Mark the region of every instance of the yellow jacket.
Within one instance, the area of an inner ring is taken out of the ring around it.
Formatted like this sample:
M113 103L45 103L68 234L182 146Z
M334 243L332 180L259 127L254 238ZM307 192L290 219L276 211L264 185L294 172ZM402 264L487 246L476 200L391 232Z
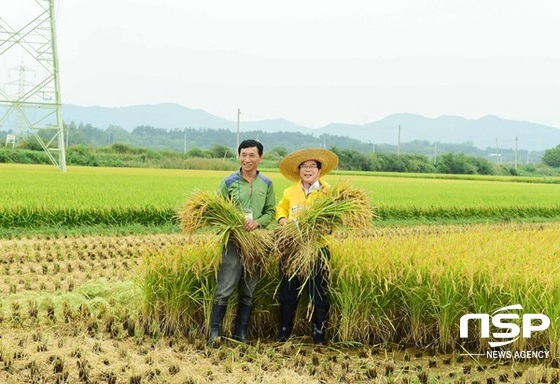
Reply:
M323 191L331 187L330 185L319 178L319 182L321 186L319 191L310 192L307 196L303 188L301 180L296 184L285 189L281 200L276 207L276 223L282 218L285 218L289 220L293 220L297 218L299 211L308 207L315 198Z

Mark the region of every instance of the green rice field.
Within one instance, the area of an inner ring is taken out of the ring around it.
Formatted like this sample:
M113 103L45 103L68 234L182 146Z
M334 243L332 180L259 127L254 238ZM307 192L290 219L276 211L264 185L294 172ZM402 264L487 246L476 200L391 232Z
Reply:
M22 227L138 224L143 225L176 225L176 211L194 189L212 190L216 188L220 180L230 172L223 171L208 171L114 168L69 167L68 172L63 173L51 166L19 165L0 164L0 183L2 187L0 198L0 227ZM510 178L485 178L445 179L362 175L354 174L327 175L326 180L332 184L344 180L359 188L366 190L376 211L379 224L420 223L436 222L444 220L471 221L553 220L560 217L560 183L513 182ZM271 170L264 173L274 181L277 199L290 183L277 172Z

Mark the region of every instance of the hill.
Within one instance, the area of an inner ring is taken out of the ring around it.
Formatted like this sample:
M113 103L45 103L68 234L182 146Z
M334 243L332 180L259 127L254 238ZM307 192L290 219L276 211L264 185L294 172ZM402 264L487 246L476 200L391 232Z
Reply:
M332 124L328 126L317 130L322 133L339 134L344 131L347 136L374 143L389 143L397 145L400 126L400 143L416 140L443 143L463 143L468 142L481 149L492 148L504 148L515 149L516 147L533 151L540 151L560 144L560 129L528 122L507 120L494 116L486 116L476 120L470 120L455 116L442 116L434 119L412 114L393 114L379 121L363 125Z
M85 124L90 124L99 128L106 129L112 124L131 131L138 126L149 126L168 129L199 128L237 130L237 121L231 121L218 117L199 109L192 109L173 103L163 103L161 104L153 104L111 108L98 106L86 107L67 104L63 105L63 121L68 122L73 121L77 124L81 122ZM243 122L239 130L248 131L260 130L268 132L285 131L297 131L308 134L312 130L281 119L253 122Z
M381 120L361 125L339 123L316 129L306 128L282 119L266 120L250 122L241 121L240 131L283 132L300 132L304 134L345 136L373 144L396 144L415 141L426 141L432 143L469 143L481 149L493 148L502 149L523 149L531 151L540 151L560 145L560 129L530 122L508 120L495 116L485 116L475 120L471 120L457 116L443 116L431 118L413 114L402 113L390 115ZM89 124L99 128L105 129L112 125L131 131L138 126L151 126L156 128L175 129L195 128L224 129L236 131L238 122L221 118L199 109L192 109L171 103L149 105L141 105L115 108L101 107L85 107L68 104L63 106L63 118L66 123L71 122Z

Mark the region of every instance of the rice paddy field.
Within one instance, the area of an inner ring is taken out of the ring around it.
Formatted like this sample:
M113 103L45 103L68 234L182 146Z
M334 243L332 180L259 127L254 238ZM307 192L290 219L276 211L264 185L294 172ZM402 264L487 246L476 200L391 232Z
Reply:
M559 382L560 334L560 184L551 179L526 182L504 178L450 179L338 173L327 177L331 185L344 181L367 191L376 215L371 228L359 231L339 230L333 234L330 265L332 309L329 322L327 346L315 347L311 342L306 299L299 306L294 337L287 343L274 343L277 321L278 256L271 255L259 286L247 345L230 341L237 298L231 300L220 345L207 347L205 337L221 247L211 233L181 234L177 212L196 189L212 191L228 172L70 167L65 174L50 166L0 165L0 383L238 383L242 382L295 383L375 382L380 383L555 383ZM491 337L482 337L483 322L470 322L467 337L461 337L460 320L464 314L486 314L492 318ZM526 336L523 314L546 314L551 325ZM277 198L290 183L273 170L264 173L274 181ZM517 304L523 307L507 311L510 317L494 323L496 310ZM508 345L492 348L490 342L516 339Z
M228 172L220 171L167 170L157 169L69 167L66 174L51 166L20 165L0 164L0 182L2 186L0 197L1 217L0 228L54 226L115 225L177 225L176 213L193 189L213 190ZM419 224L449 220L484 222L488 221L543 220L560 217L560 203L557 197L560 189L560 179L534 179L530 182L516 182L509 178L451 178L447 179L378 176L342 173L327 176L327 182L334 183L344 180L357 187L367 190L376 209L379 225L390 224ZM283 190L291 183L274 170L264 173L273 180L278 200Z

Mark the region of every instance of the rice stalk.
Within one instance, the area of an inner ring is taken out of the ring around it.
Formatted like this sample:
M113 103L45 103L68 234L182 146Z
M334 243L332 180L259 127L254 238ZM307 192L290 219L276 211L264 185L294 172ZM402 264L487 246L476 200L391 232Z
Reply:
M276 249L282 257L282 265L286 274L291 278L297 275L305 282L313 272L321 268L328 268L328 260L320 260L325 256L319 252L321 248L328 244L332 233L336 229L343 228L364 229L370 227L373 219L373 211L365 191L353 188L346 184L340 184L329 189L318 196L307 209L302 211L295 221L288 222L285 226L276 227L275 234Z
M189 235L197 230L205 228L216 232L218 241L224 249L229 241L233 241L239 252L240 258L246 272L251 274L265 266L273 248L273 240L271 234L265 230L246 231L243 227L245 222L243 215L233 200L215 193L204 191L195 191L187 200L179 213L180 225L184 233Z
M201 324L205 314L203 310L209 300L206 294L215 283L212 277L217 269L216 251L215 246L207 237L202 237L185 244L167 247L160 251L149 251L143 257L140 286L144 295L146 324L154 321L159 324L159 329L165 333L170 335L182 330L195 329Z

